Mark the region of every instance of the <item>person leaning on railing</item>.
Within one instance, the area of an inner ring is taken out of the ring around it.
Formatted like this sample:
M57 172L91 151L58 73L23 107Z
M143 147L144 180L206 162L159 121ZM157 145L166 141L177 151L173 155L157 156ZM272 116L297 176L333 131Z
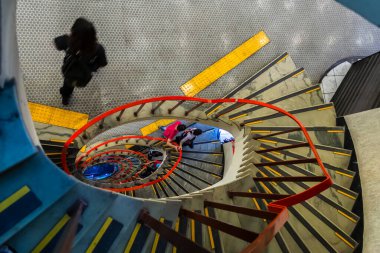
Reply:
M178 150L182 148L180 148L173 144L172 143L174 139L178 133L183 131L186 129L186 125L182 124L182 122L181 121L177 121L167 126L163 134L166 139L167 139L167 143L166 144L171 147Z
M203 132L201 129L193 128L189 129L186 129L181 135L176 137L175 142L179 144L180 145L179 148L182 149L182 147L187 146L189 146L192 150L193 148L193 143L197 136L201 135Z

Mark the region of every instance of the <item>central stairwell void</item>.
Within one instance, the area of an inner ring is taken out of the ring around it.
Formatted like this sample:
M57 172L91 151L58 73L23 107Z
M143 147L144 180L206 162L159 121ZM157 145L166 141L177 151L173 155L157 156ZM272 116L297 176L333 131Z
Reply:
M259 71L224 97L219 99L172 96L149 98L122 105L95 117L71 136L65 143L43 140L38 143L23 104L26 100L21 82L14 78L17 70L1 72L5 81L0 89L0 117L2 121L0 127L2 155L0 162L0 245L18 252L206 252L354 252L358 245L350 236L360 218L351 211L358 195L349 189L355 174L348 169L351 151L343 148L345 128L336 126L334 104L324 104L319 85L312 85L303 68L297 68L289 55L285 53L276 57ZM133 122L157 119L179 119L204 128L204 135L197 139L193 148L185 148L179 151L166 145L166 140L160 137L133 135L117 136L104 141L90 142L97 136L116 127ZM162 153L157 170L145 177L140 177L149 160L148 153L151 149ZM223 145L211 132L220 128L232 134L234 141Z

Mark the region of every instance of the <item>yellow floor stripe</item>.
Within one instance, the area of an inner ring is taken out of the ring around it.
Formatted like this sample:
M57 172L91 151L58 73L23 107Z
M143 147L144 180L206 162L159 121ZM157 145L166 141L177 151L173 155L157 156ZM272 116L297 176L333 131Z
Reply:
M177 120L167 119L160 119L162 120L158 120L150 124L145 126L140 129L142 135L145 136L157 131L158 129L159 131L159 127L164 126L166 126L176 121Z
M215 249L215 245L212 233L211 226L207 226L208 230L209 237L210 241L210 246L213 251ZM209 215L208 208L204 208L206 218L207 217L209 217Z
M133 231L131 236L125 249L124 253L129 253L132 247L138 233L141 227L141 224L139 223L137 223L135 228L134 231Z
M48 244L52 239L63 227L70 219L70 216L66 214L59 220L59 221L49 232L42 240L33 250L32 253L37 253L42 251Z
M6 199L4 201L0 202L0 213L2 212L10 206L16 202L20 199L30 191L30 188L27 186L23 186L23 187L14 193Z
M194 96L207 87L222 76L234 68L246 59L255 53L271 41L269 39L263 30L259 32L251 38L246 41L229 53L210 66L187 82L180 87L183 93L187 96L193 97Z
M329 106L327 107L316 109L319 111L325 110L333 108L333 106Z
M191 239L194 243L195 241L195 222L192 218L191 220Z
M333 154L344 156L351 156L351 154L344 153L340 152L333 152Z
M72 129L79 129L88 122L89 116L90 115L62 109L45 105L29 102L28 104L32 117L33 121Z
M351 178L353 178L353 176L342 172L337 171L334 173L338 174Z
M245 114L239 115L232 118L229 119L231 120L236 120L236 119L244 117L248 115L246 112Z
M337 190L337 192L350 198L355 200L356 198L355 197L344 192L340 190Z
M129 149L135 145L130 144L126 144L125 147L127 149Z
M313 89L306 92L305 93L305 94L312 93L312 92L322 89L319 87L314 89Z
M156 233L153 245L152 246L151 253L155 253L157 249L158 244L160 235L159 233ZM160 218L160 222L162 223L164 222L164 218Z
M98 232L94 239L86 251L86 253L92 253L95 248L106 231L111 223L113 219L110 217L108 217L105 222L101 228Z
M335 235L339 238L350 247L353 249L355 248L354 245L353 245L341 236L339 233L335 232Z
M339 210L337 210L339 214L340 214L348 219L353 222L356 223L357 221L351 217Z

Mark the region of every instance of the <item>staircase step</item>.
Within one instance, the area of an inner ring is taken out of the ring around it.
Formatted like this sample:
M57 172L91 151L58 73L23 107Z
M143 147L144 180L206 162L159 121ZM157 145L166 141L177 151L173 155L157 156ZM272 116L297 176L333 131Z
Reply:
M289 112L297 117L299 121L301 121L303 125L310 126L316 126L320 125L329 126L335 126L336 122L336 116L334 108L332 103L328 104L320 105L294 110ZM253 118L246 120L241 123L242 126L284 126L282 125L291 126L298 126L295 121L288 117L280 113L276 113L266 116Z
M331 220L337 221L337 225L344 231L347 233L351 233L355 227L359 218L358 216L348 210L352 208L349 203L345 205L341 205L347 203L347 201L344 201L343 197L337 196L336 188L340 189L341 187L335 184L327 190L321 194L308 200L307 202L317 209L327 217ZM305 190L315 184L311 184L299 182L299 183L284 184L291 188L295 192L300 192ZM334 197L339 199L340 202L335 202L328 197L324 196L326 194L330 192L332 192L331 196L335 193ZM274 176L270 171L265 169L261 169L262 173L265 173L266 176ZM290 175L282 171L277 168L275 169L281 172L282 175Z
M306 88L272 100L268 101L262 101L271 104L272 104L281 108L288 111L311 106L323 104L323 97L319 85L315 85ZM234 113L229 115L229 119L235 121L239 123L248 117L250 118L264 116L275 113L272 109L260 106L252 106L254 107Z
M350 150L316 144L315 146L322 161L331 165L342 169L346 169L348 168L351 156L351 152ZM287 150L275 150L271 153L282 159L293 159L295 158L300 159L314 157L314 155L308 147L300 147L295 149ZM267 139L263 139L257 140L262 143L261 147L263 150L276 148L285 147L289 145L299 145L306 142L301 142L297 141L284 139L276 137L271 137ZM259 151L262 152L262 150Z
M327 127L317 126L313 127L305 126L308 133L314 144L318 144L323 145L340 148L343 148L344 144L344 127ZM270 135L276 134L275 136L277 137L291 140L306 141L306 140L299 127L282 126L276 127L251 127L251 133L255 134L254 138L262 137L265 138ZM282 134L277 135L277 133L282 133ZM282 132L287 132L283 134Z
M258 72L253 76L244 82L232 91L230 95L227 95L227 97L232 98L244 98L250 95L255 91L259 90L284 77L295 71L297 69L292 59L287 53L278 57ZM221 104L211 107L210 109L206 110L206 114L218 113L229 105Z
M37 153L37 149L28 134L28 132L22 120L22 115L17 100L18 102L16 87L16 82L14 79L5 81L3 89L0 86L0 109L0 118L5 122L0 125L0 131L1 135L0 142L1 147L7 148L7 151L2 151L0 162L0 173L1 173L9 169ZM17 148L14 144L17 143Z
M305 225L308 229L329 251L338 252L352 252L357 245L355 241L342 231L332 222L325 217L313 208L311 213L310 210L306 210L303 205L296 205L296 206L288 208L291 214L295 216L298 221ZM291 193L291 190L284 185L285 184L279 183L276 188L268 183L265 183L267 188L273 192L280 193ZM301 234L297 230L299 226L296 226L296 230L299 236L301 236L306 244L313 245L310 240L306 240L303 236L303 231ZM290 216L289 221L292 225L291 218ZM320 233L323 231L323 234Z
M2 220L7 220L7 224L1 225L0 242L6 241L29 224L62 197L68 191L74 186L75 182L69 178L61 171L56 168L45 156L41 151L21 163L17 164L12 170L5 171L0 178L0 202L2 206L2 210L1 215L3 216Z

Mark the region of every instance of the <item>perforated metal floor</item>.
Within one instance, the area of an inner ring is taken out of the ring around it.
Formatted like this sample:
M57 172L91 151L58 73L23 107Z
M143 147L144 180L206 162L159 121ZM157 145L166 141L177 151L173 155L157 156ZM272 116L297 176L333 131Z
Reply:
M114 1L106 0L62 1L52 0L19 0L17 14L18 36L21 62L29 101L62 107L58 90L62 83L60 68L64 53L56 51L52 43L54 37L68 32L76 17L83 16L93 21L97 28L99 41L106 47L109 65L97 73L87 88L75 90L73 98L67 109L88 113L93 116L106 110L130 101L153 96L182 94L179 86L262 29L267 33L271 40L270 44L198 95L205 97L220 97L258 70L276 56L286 51L290 53L297 66L305 68L313 81L317 81L325 70L339 59L355 55L367 55L380 50L380 30L359 16L332 0L305 1L297 0L188 1L184 0L153 1L149 0Z

